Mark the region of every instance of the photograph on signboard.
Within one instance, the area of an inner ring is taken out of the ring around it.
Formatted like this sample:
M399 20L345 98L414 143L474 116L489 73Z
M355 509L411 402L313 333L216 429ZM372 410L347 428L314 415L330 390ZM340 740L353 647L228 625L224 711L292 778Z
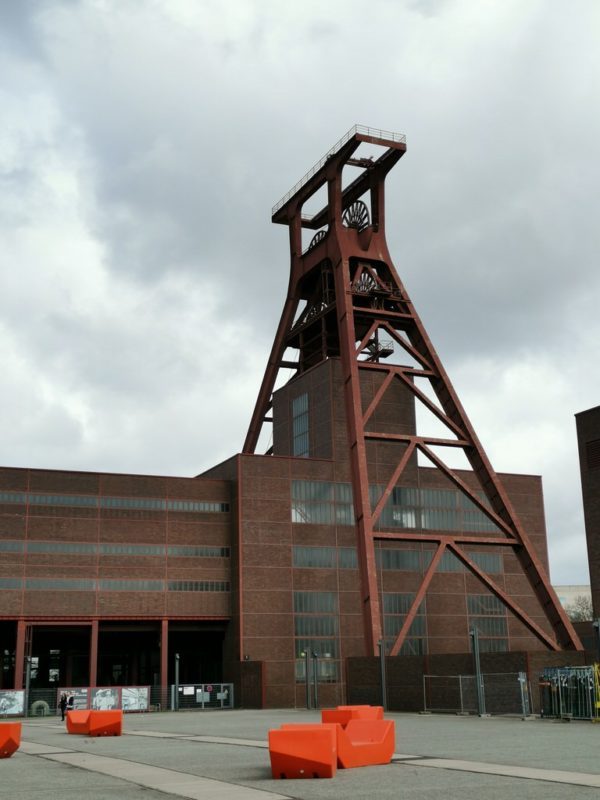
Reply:
M24 712L24 690L0 690L0 716L22 716Z
M149 706L149 687L123 687L121 691L122 693L122 708L124 712L141 711L147 711Z
M91 688L91 708L95 710L111 710L120 708L120 692L119 688Z
M67 696L68 709L77 710L89 709L89 689L86 687L62 687L57 690L57 709L59 706L60 698L63 693Z

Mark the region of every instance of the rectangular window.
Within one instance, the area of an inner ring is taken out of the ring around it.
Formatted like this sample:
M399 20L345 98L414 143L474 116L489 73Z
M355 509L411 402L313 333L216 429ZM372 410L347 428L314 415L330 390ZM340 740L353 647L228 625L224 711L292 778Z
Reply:
M27 542L27 553L51 553L74 554L95 554L97 550L96 544L88 543L66 542L35 541L31 540Z
M498 553L486 552L480 552L466 551L470 559L483 571L490 574L499 574L503 572L503 562L502 555Z
M437 568L437 572L462 572L466 569L462 563L450 550L446 549L443 553ZM431 562L435 551L423 551L424 570L428 567Z
M0 578L0 589L15 590L22 590L22 579L18 578Z
M165 556L165 545L127 545L107 543L100 544L100 554L105 555L157 556Z
M500 599L490 593L481 595L467 595L467 608L469 616L469 626L477 629L479 633L479 646L481 652L508 652L508 632L506 608Z
M508 638L480 638L479 641L480 652L508 652Z
M169 511L182 512L196 512L219 513L225 513L229 512L229 503L223 502L193 501L181 500L167 500L167 508Z
M375 526L376 530L397 529L479 532L498 532L498 528L474 503L471 499L458 490L436 489L419 489L415 487L397 487L393 488ZM351 485L321 481L308 481L294 480L292 484L292 522L299 523L355 525ZM375 509L384 490L382 485L374 484L369 487L371 509ZM482 502L487 504L482 494Z
M415 598L414 593L384 593L382 599L383 627L384 639L387 652L389 652L402 628ZM425 601L423 601L420 606L408 632L407 636L399 651L399 655L421 655L427 653L427 629L426 624Z
M292 447L292 455L300 457L309 457L309 412L308 393L300 395L292 400L292 424L293 428Z
M588 470L592 471L600 469L600 438L586 443L586 458Z
M295 618L295 635L298 637L330 637L337 636L337 617L332 615L321 616L319 615L297 615Z
M293 566L301 568L335 568L336 564L336 549L327 547L293 546Z
M11 552L20 553L24 552L24 542L21 540L0 540L0 552Z
M102 579L99 582L99 589L102 591L149 591L160 592L164 591L164 581L160 580L134 580Z
M196 557L219 558L226 558L230 557L230 547L202 546L196 546L182 545L180 546L168 546L168 555L176 557Z
M387 570L410 571L419 572L422 570L421 561L421 552L416 550L406 550L382 548L376 551L377 562L381 569Z
M294 611L296 671L296 681L305 681L306 659L305 654L309 654L308 658L311 675L316 663L318 680L322 682L336 682L339 677L339 666L337 596L335 592L319 592L298 591L294 593Z
M348 547L340 547L338 550L338 567L341 569L358 569L358 560L356 548Z
M321 481L314 481L292 480L292 522L298 523L350 525L354 525L354 518L351 488L349 484L343 484Z
M25 589L30 590L78 591L95 591L96 587L96 581L92 579L56 579L34 578L25 578Z
M168 581L168 591L175 591L208 592L230 592L230 581Z
M337 613L337 594L330 592L294 591L294 611L297 614L310 613Z
M229 504L225 502L220 502L189 500L166 500L162 498L80 495L44 494L21 492L0 492L0 503L8 503L29 504L34 506L115 509L162 511L222 513L229 512Z

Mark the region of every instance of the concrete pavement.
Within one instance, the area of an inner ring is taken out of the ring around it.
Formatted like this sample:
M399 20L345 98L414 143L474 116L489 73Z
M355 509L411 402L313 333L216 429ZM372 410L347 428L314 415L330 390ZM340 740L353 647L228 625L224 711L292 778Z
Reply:
M319 720L318 712L277 710L161 713L125 716L124 736L98 739L67 735L61 722L52 718L23 721L23 746L11 759L0 761L0 773L4 797L19 800L84 798L88 800L191 798L199 800L258 800L352 798L374 800L397 798L487 800L518 798L574 800L595 797L600 787L600 726L585 722L560 723L549 720L522 721L518 718L486 718L437 715L387 714L396 721L397 740L393 764L339 772L333 780L271 780L266 739L268 729L287 721L304 722Z

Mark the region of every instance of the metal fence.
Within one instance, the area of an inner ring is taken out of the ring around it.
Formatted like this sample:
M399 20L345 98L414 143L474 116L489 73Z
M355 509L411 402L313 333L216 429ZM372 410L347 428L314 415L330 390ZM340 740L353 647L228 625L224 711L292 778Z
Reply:
M158 686L150 687L144 703L138 707L127 702L124 695L130 687L119 687L111 691L119 691L119 702L115 706L127 711L147 711L229 709L234 707L234 685L230 683L215 683L172 686L163 688ZM54 688L30 688L28 699L24 690L6 691L0 692L0 718L20 716L36 717L61 715L58 706L59 692ZM90 707L90 702L76 702L75 708Z
M591 666L546 668L541 674L539 684L541 713L546 717L574 719L587 719L598 720L600 716L600 665L596 664Z
M223 709L234 708L234 688L233 684L214 683L212 684L183 684L178 686L172 685L170 689L170 709L175 710L192 710Z
M434 712L462 713L479 714L477 679L475 675L423 675L423 688L424 710ZM490 673L481 675L481 685L485 702L485 712L492 714L519 714L527 717L531 712L530 697L530 688L525 673Z

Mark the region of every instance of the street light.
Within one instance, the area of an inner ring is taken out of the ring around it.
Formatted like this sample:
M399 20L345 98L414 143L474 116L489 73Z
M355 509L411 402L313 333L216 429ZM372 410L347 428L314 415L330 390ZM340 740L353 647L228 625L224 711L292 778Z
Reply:
M479 714L480 717L486 716L485 697L480 665L479 636L478 628L473 627L469 632L472 642L473 653L475 665L477 690Z
M380 659L381 690L382 698L382 705L385 711L387 711L387 696L386 673L385 650L385 640L381 639L378 643Z
M314 698L315 708L319 708L318 699L318 653L314 650L312 654L313 662L313 667L314 689Z
M174 710L179 711L179 675L180 657L179 653L175 653L175 675Z
M300 657L304 659L305 680L306 700L306 708L311 709L310 682L309 662L310 656L309 650L300 652Z

